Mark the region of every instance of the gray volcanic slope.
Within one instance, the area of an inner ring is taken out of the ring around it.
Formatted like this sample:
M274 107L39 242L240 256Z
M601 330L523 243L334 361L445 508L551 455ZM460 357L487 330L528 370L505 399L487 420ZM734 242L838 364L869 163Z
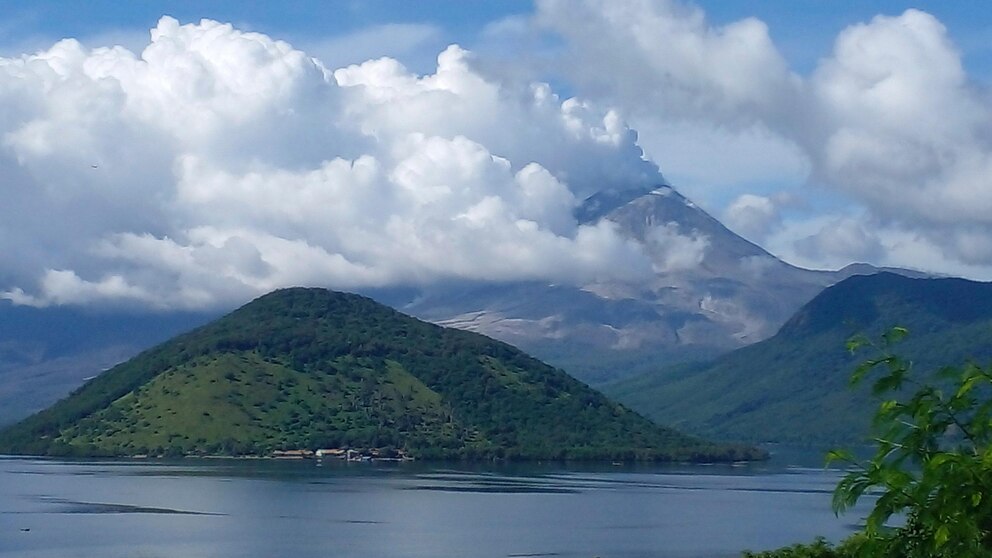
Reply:
M593 223L603 218L615 224L622 234L641 243L652 258L657 274L647 283L600 282L577 287L533 282L496 285L463 284L424 289L415 299L398 305L402 310L441 324L479 332L515 345L595 385L681 361L708 358L771 337L794 312L824 288L852 275L876 273L875 267L858 263L838 271L813 271L786 264L758 246L737 235L668 185L651 190L605 191L590 198L575 212L580 222ZM701 259L681 262L672 246L673 236L706 245Z

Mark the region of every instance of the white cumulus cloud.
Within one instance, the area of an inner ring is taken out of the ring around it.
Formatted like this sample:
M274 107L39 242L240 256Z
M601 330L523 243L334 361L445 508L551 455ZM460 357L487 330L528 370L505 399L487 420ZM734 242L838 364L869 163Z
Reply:
M772 42L766 24L751 17L723 26L710 26L702 9L674 0L636 0L621 2L598 0L544 0L539 2L538 22L564 35L572 55L568 62L572 77L586 89L604 97L620 101L633 112L663 111L667 114L694 116L718 114L725 118L735 118L777 111L798 85L798 79L789 72L785 61Z
M647 245L655 257L655 271L660 273L673 272L695 268L703 261L710 243L708 236L697 234L685 235L680 232L678 223L671 222L653 227L646 236Z
M743 194L737 198L724 210L723 221L728 227L743 236L755 241L762 240L781 219L778 208L772 199L768 197L750 194Z
M838 229L800 240L802 261L822 266L845 259L907 257L915 253L876 238L911 238L944 249L944 261L992 269L992 251L984 240L992 235L992 94L967 74L960 54L940 20L915 8L896 15L880 15L844 29L813 71L806 76L790 70L764 23L751 17L724 25L711 24L701 9L676 0L636 0L632 2L540 0L536 22L564 38L562 66L581 94L607 100L628 112L640 129L705 131L715 130L738 141L761 147L778 144L786 148L773 151L785 163L768 179L804 180L841 196L869 214L857 227L841 221ZM741 194L767 195L768 191L749 183L750 192L734 190L724 214L743 231L762 232L761 218L772 214ZM743 183L758 176L721 147L702 146L689 154L698 158L700 150L723 175L740 171ZM667 140L649 139L644 144L664 146L670 153L651 153L666 165L680 154L677 134ZM779 141L747 139L756 130L766 131ZM935 259L922 262L897 260L897 265L929 265Z
M610 224L578 225L571 212L583 197L606 187L653 185L663 180L656 166L644 158L635 134L616 112L579 99L560 99L547 84L499 81L474 68L471 53L453 45L439 54L436 72L421 77L388 57L334 70L285 42L209 20L187 25L163 16L140 54L121 47L90 49L68 38L37 54L0 59L0 259L0 297L35 305L121 301L160 307L197 307L226 304L281 286L307 284L346 288L424 283L451 278L505 281L532 279L578 284L602 280L636 280L654 272L642 246L621 237Z

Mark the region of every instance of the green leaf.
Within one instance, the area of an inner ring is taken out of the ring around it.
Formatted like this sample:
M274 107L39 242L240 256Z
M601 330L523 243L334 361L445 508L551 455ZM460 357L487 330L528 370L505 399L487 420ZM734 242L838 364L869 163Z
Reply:
M835 462L839 462L854 463L854 456L850 451L843 449L834 449L827 452L826 457L826 465L828 466Z
M874 383L872 388L872 392L875 396L888 391L895 391L901 388L905 378L905 370L897 369L888 375L881 378Z
M938 526L934 536L935 540L935 545L939 548L944 546L948 541L950 537L950 532L948 526L945 524Z
M972 376L965 379L960 386L957 391L955 397L961 397L965 395L970 392L981 379L981 377L977 376Z
M878 359L871 359L864 362L859 365L852 374L849 382L851 386L855 386L870 372L877 366L882 363L887 361L885 357Z
M877 412L878 417L882 419L889 419L892 414L902 410L902 405L896 400L886 400L881 403Z
M946 463L953 460L954 456L950 454L946 453L942 453L932 456L927 462L927 466L932 469L942 467Z
M848 339L845 345L847 351L853 353L865 346L870 345L870 340L866 337L862 335L858 335L852 337Z
M887 346L897 343L906 337L909 332L907 328L897 326L890 329L890 330L883 334L883 338Z

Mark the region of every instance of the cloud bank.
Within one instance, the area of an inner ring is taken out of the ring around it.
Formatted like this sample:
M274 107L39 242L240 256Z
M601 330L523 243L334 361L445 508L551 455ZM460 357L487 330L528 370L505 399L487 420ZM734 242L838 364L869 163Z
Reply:
M671 0L636 0L621 3L596 0L540 0L536 21L564 38L563 68L581 93L621 107L641 129L701 131L738 137L768 133L799 150L809 165L809 183L832 191L860 204L867 212L852 222L847 211L834 216L840 228L825 227L815 240L804 237L778 244L782 254L811 265L869 257L881 262L941 268L950 259L992 278L992 93L969 77L945 27L931 15L913 8L897 15L881 15L844 29L810 75L800 75L790 69L762 21L750 18L723 25L711 24L701 9ZM763 236L778 210L758 198L737 198L724 212L748 235ZM905 244L911 236L937 250L905 250ZM942 251L942 258L905 259L907 255L919 256Z
M0 59L0 217L0 297L31 305L124 301L157 307L200 307L231 303L284 285L309 284L346 288L417 284L454 278L504 281L533 279L576 284L605 279L636 280L652 272L641 246L621 238L609 224L578 225L571 214L578 200L610 185L645 186L663 181L657 167L644 159L635 134L616 113L577 99L560 100L546 84L503 83L474 70L471 53L453 45L440 53L434 74L419 77L388 57L334 70L286 43L209 20L185 25L163 16L140 55L120 47L88 49L70 38L36 54Z
M313 56L342 64L388 35L396 53L426 48L444 31L429 25L398 24L308 46L313 52L213 21L185 24L164 16L141 49L89 48L69 38L39 52L0 60L0 298L36 305L120 302L167 308L229 305L274 288L298 283L352 289L464 279L494 281L536 280L579 285L609 280L638 281L658 271L659 249L672 270L695 266L707 239L677 235L665 224L643 246L623 238L608 224L578 225L571 212L581 199L603 189L647 186L665 182L656 165L645 158L641 145L651 146L661 162L693 167L723 191L712 209L734 229L796 264L834 268L858 259L992 279L992 94L970 78L945 27L931 15L914 9L845 28L813 69L802 75L791 68L762 20L751 18L716 26L700 8L672 0L538 0L536 15L493 23L482 40L488 52L501 40L514 55L481 60L457 45L440 52L435 70L421 76L390 57L334 69ZM835 200L826 212L796 217L803 194L760 184L783 176ZM515 41L537 31L557 38L520 44L552 45L530 66ZM559 98L549 85L523 78L548 72L549 60L575 98ZM678 159L703 152L717 157ZM638 139L627 118L647 136Z

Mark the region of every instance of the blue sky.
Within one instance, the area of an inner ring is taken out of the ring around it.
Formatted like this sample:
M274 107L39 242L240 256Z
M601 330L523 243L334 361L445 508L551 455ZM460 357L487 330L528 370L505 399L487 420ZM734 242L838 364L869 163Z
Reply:
M988 79L992 66L992 16L984 4L979 0L909 2L896 0L872 1L844 0L767 0L759 2L699 2L716 23L725 23L746 17L756 17L768 23L773 38L797 69L809 71L820 57L829 50L838 33L853 23L866 22L878 14L897 15L909 8L917 8L933 14L947 27L964 55L965 62L971 71Z
M0 171L8 181L0 247L0 295L38 303L123 297L164 306L208 304L231 281L242 286L235 297L302 280L347 287L466 278L584 281L617 267L616 254L637 260L608 230L587 230L569 221L567 208L598 188L631 186L658 180L654 163L672 184L736 231L794 264L825 269L861 261L992 279L992 17L983 2L825 1L544 0L487 2L342 1L338 2L26 2L6 1L0 23L0 133ZM279 195L296 190L334 205L338 222L308 212L313 199ZM519 255L516 267L486 268L486 249ZM291 247L324 263L300 270L279 255ZM362 188L375 189L398 205L363 205ZM36 231L18 215L32 213L62 226ZM705 250L705 240L686 234L678 249ZM138 56L149 46L149 59L98 49L119 44ZM317 176L336 176L338 160L351 169L320 188ZM378 219L394 223L389 233L361 227ZM282 51L272 40L286 41L305 55ZM463 185L441 184L453 173L464 173ZM202 263L221 252L224 268ZM55 43L62 38L77 39L82 47ZM396 253L375 247L396 243ZM628 272L645 272L635 260Z
M470 48L476 45L487 26L507 17L527 17L535 11L532 0L469 1L341 0L330 2L308 0L286 3L226 1L169 1L119 2L108 0L90 0L82 10L79 1L63 0L34 1L10 0L4 3L6 13L0 24L0 52L12 54L44 47L59 38L114 39L142 38L162 15L171 15L184 22L195 22L203 18L234 23L241 29L258 31L302 45L354 33L385 24L415 24L433 27L439 32L420 46L436 50L454 42ZM948 29L961 53L966 68L975 79L987 86L992 78L992 16L980 0L907 2L903 0L768 0L762 1L696 1L713 24L722 25L753 16L767 23L772 37L795 71L808 74L831 47L838 33L849 25L868 21L877 14L897 15L912 6L935 15ZM422 72L430 71L431 56L408 53L410 67ZM396 55L387 46L382 55Z
M25 2L16 0L6 3L5 46L44 43L54 38L69 37L91 37L138 32L144 34L163 15L170 15L184 22L195 22L203 18L234 23L241 29L258 31L286 40L309 41L356 32L369 27L389 23L408 23L432 25L443 31L445 41L471 43L488 23L510 15L531 13L533 3L524 1L478 2L410 2L399 0L346 1L330 2L312 1L281 3L271 2L211 1L129 2L125 3L102 0L87 2L84 10L76 1Z
M8 0L4 5L5 13L0 40L5 48L26 44L40 44L60 37L88 37L127 32L145 33L162 15L169 14L186 23L206 18L235 23L242 27L289 39L311 39L355 32L367 27L387 23L416 23L436 26L444 31L444 40L471 45L488 23L510 16L526 16L535 10L530 0L471 1L340 0L336 1L257 2L219 1L120 2L109 0L90 0L83 8L79 1L40 1ZM981 0L908 2L897 0L872 1L844 0L767 0L759 1L696 1L715 24L724 24L747 17L757 17L769 25L772 36L797 70L808 71L830 46L839 31L850 24L867 21L879 14L897 15L911 6L935 15L948 27L958 46L970 71L988 80L992 67L992 15Z

